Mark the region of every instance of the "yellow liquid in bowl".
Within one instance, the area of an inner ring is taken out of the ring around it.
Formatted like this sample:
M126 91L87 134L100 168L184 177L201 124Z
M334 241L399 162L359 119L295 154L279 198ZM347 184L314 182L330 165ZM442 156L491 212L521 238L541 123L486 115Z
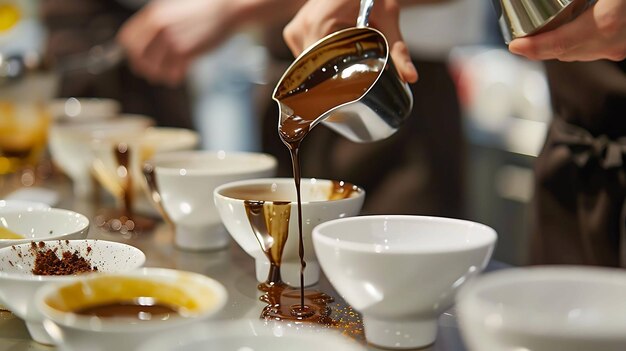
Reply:
M6 228L2 227L0 227L0 239L24 239L25 237L10 230Z

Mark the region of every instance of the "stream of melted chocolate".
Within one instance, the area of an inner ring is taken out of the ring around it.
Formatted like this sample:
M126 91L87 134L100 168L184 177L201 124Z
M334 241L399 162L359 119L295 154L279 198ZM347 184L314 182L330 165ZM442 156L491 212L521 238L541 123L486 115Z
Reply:
M249 187L223 194L234 199L259 198L272 200L244 200L244 205L249 222L258 241L263 251L270 262L270 268L267 281L258 285L258 289L264 293L259 299L267 304L260 317L267 320L290 320L298 322L309 322L327 325L334 325L335 323L330 317L331 310L328 305L334 300L331 296L316 290L290 287L282 281L280 269L283 251L288 237L290 216L291 216L291 201L279 201L275 195L265 189ZM357 187L347 183L334 181L327 197L328 200L338 200L350 197Z
M298 207L299 249L301 264L301 270L300 279L301 283L300 304L293 308L297 311L306 309L304 287L304 272L306 265L304 258L304 248L302 234L301 194L300 187L301 173L299 151L302 142L310 131L315 121L326 112L339 105L359 99L376 80L379 74L375 66L370 68L373 70L352 70L349 74L338 66L336 61L329 65L325 65L296 91L290 95L281 100L281 108L292 112L289 116L283 119L279 126L279 136L289 150L292 162L293 173L297 196ZM330 71L338 73L327 79L316 79L317 75L325 77Z

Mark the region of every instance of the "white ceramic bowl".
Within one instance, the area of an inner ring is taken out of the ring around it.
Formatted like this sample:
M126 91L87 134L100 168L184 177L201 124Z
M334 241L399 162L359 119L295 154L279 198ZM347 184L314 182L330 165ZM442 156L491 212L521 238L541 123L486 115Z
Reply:
M333 220L313 228L313 242L318 259L324 272L337 291L349 304L362 313L366 339L373 344L388 348L417 348L433 343L436 337L437 319L441 313L452 305L457 290L486 266L496 242L496 232L483 224L460 220L434 217L398 216L367 216Z
M104 120L113 118L118 116L121 108L120 103L113 99L99 98L81 98L72 97L68 98L60 98L52 100L49 104L48 107L54 120L65 123L80 123Z
M283 281L292 286L300 287L300 268L297 207L295 186L293 178L267 178L235 182L222 185L215 190L215 202L222 220L231 236L249 255L255 258L257 281L262 282L267 281L270 264L259 243L253 231L246 213L244 201L241 197L230 197L233 191L251 194L244 200L269 201L287 201L291 202L288 236L282 256L281 271ZM334 219L359 215L365 196L364 190L351 184L345 184L345 189L355 189L348 198L336 200L329 200L336 182L320 179L306 178L301 180L301 190L303 225L303 234L306 266L304 279L306 286L314 284L319 280L319 264L312 247L311 234L313 227L321 223Z
M158 268L145 268L121 274L99 275L74 282L47 286L41 289L35 300L38 308L46 317L45 327L58 343L61 349L78 351L87 350L135 350L140 344L165 332L179 333L188 328L190 324L206 319L214 315L225 305L227 298L226 289L218 282L201 274ZM152 298L161 304L184 309L184 316L176 314L166 319L158 319L140 320L136 318L112 317L101 317L81 315L71 312L82 307L132 301L139 298Z
M317 328L304 326L296 327L281 322L264 322L257 320L242 320L233 322L222 322L199 325L180 333L167 332L160 336L143 344L137 351L195 351L199 350L212 351L317 351L322 350L345 351L363 351L364 349L359 343L328 328Z
M93 166L94 174L100 183L121 202L125 191L124 180L119 171L119 165L115 153L116 147L122 143L127 145L129 152L129 169L133 182L133 190L136 194L135 209L144 212L155 212L144 191L147 186L142 172L142 168L145 161L161 153L167 152L193 149L197 146L199 139L198 133L189 129L162 127L151 127L139 133L111 134L98 136L91 144L93 155Z
M83 239L87 237L89 229L89 222L88 218L81 214L68 210L53 208L27 208L26 210L10 209L0 209L0 226L9 230L14 233L24 236L24 239L0 239L0 248L34 241L64 239Z
M212 200L213 192L216 187L225 183L238 180L272 176L275 175L277 162L274 157L266 154L256 153L213 151L186 151L158 155L148 162L154 167L157 184L164 210L175 225L175 242L178 247L191 250L219 249L225 247L229 242L229 236L221 222L219 215Z
M139 134L154 123L150 117L135 115L123 115L118 118L105 121L76 124L71 123L63 124L56 124L51 127L49 135L49 148L54 163L66 174L71 178L74 184L74 195L81 197L88 196L94 192L91 170L93 159L93 154L91 150L91 142L97 138L101 138L111 135L130 134L135 135Z
M594 350L611 351L626 350L626 308L623 302L626 295L626 272L620 269L574 266L537 267L506 269L481 276L462 289L457 298L457 311L463 337L470 350L517 350L540 351L566 350L571 351Z
M26 321L27 327L33 339L41 343L52 345L53 341L43 328L43 317L34 304L36 291L47 283L56 282L72 282L83 279L87 275L61 276L48 276L34 275L32 271L35 257L31 248L31 243L7 247L0 249L0 302L20 318ZM145 256L139 249L125 244L100 240L60 240L56 241L45 241L46 248L52 249L57 248L57 254L67 251L73 252L78 251L79 255L86 259L101 272L121 272L131 270L142 266L145 261Z

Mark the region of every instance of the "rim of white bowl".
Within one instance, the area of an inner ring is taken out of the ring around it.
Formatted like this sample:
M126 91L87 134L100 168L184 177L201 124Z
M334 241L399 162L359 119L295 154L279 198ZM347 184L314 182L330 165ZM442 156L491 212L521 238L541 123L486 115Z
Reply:
M64 134L71 134L71 136L87 139L92 138L94 134L100 133L104 134L111 133L123 133L125 129L119 129L125 126L134 125L142 127L146 129L154 125L154 120L148 116L137 114L125 114L112 119L102 120L97 120L87 123L78 123L56 124L50 127L57 132Z
M145 267L126 272L112 273L105 273L91 276L84 278L87 280L95 280L105 277L118 277L151 279L155 280L161 277L165 279L179 277L182 275L189 276L198 281L216 294L216 303L209 308L189 318L182 318L172 319L163 324L162 321L145 321L145 323L130 324L122 323L115 319L107 320L105 317L100 319L101 330L108 332L125 332L130 328L132 331L153 330L155 325L159 325L165 330L169 327L204 319L216 314L224 307L228 299L228 293L224 285L215 279L200 273L165 268L149 267ZM93 318L92 316L86 316L78 315L72 312L66 312L60 311L44 303L44 300L58 289L64 286L75 284L76 280L72 282L64 282L57 284L48 284L39 289L35 296L35 303L38 309L48 318L54 322L64 326L80 330L90 331L89 325ZM71 318L63 318L63 316L71 316Z
M125 142L130 144L135 143L139 144L146 143L159 134L168 134L176 137L175 141L171 143L162 144L163 147L156 147L156 151L160 153L162 152L178 150L182 148L194 148L199 141L199 134L195 131L185 128L154 126L149 126L138 133L136 131L128 132L120 132L116 134L105 131L102 133L97 132L92 134L92 139L91 143L92 147L101 149L108 148L113 144Z
M59 119L67 119L71 121L74 119L82 121L90 121L111 119L116 117L121 109L121 103L114 99L109 98L87 97L67 97L65 98L56 98L51 100L48 105L52 111L54 120ZM71 100L77 101L81 105L81 109L78 115L71 116L66 114L66 103ZM91 111L86 112L82 111L86 108Z
M244 186L259 184L260 185L268 185L273 183L288 184L295 186L293 178L281 177L274 178L262 178L243 180L236 181L223 184L215 188L214 193L214 197L218 197L225 200L240 202L244 202L245 200L229 197L222 194L223 191L230 188ZM313 203L326 202L331 202L336 203L344 201L352 201L355 199L361 198L365 196L365 190L361 187L348 181L347 183L357 187L356 195L350 196L351 197L336 200L306 201L302 201L302 205ZM331 182L334 180L315 178L301 178L301 184L306 181L313 182ZM296 203L296 201L291 201L292 205Z
M479 228L483 238L476 239L475 243L460 245L451 245L445 248L429 247L425 248L415 247L410 247L398 245L384 249L385 254L438 254L444 252L460 252L494 245L497 239L497 234L494 229L486 225L472 221L442 217L411 215L368 215L364 216L359 216L335 219L322 223L313 228L312 234L313 242L319 242L325 245L336 247L351 251L374 253L381 252L380 244L366 243L349 240L340 240L324 232L327 228L352 222L377 221L383 220L390 221L426 221L448 223L453 223L467 227L474 227Z
M0 199L0 211L21 211L33 209L47 209L52 208L48 204L41 202L22 200Z
M520 292L526 283L544 281L553 283L558 281L565 282L575 282L579 283L584 281L614 286L623 286L626 292L626 272L617 268L569 265L557 265L553 266L535 266L504 269L482 275L471 281L457 293L457 302L460 311L473 305L472 309L487 311L497 308L501 309L503 305L478 296L489 289L513 285L519 285ZM624 337L624 329L622 324L611 325L603 325L601 329L590 330L587 326L577 326L571 325L565 328L559 323L546 323L540 326L530 323L528 317L528 306L508 306L507 327L502 329L524 330L529 333L537 333L541 335L548 333L555 336L571 336L618 337Z
M153 165L157 170L158 174L174 175L180 174L183 169L186 176L200 175L247 174L274 170L277 166L277 161L275 157L269 154L253 152L235 152L219 150L215 151L188 150L184 151L175 151L159 153L145 163ZM205 169L176 167L163 165L163 163L177 162L182 160L201 159L215 160L214 159L224 160L232 157L234 162L244 162L252 160L256 161L260 160L261 162L253 167L236 171L225 171L218 167L207 168Z
M89 219L83 214L73 211L64 209L48 207L49 208L38 208L18 209L14 210L12 209L0 210L0 215L17 215L26 213L29 215L33 213L51 213L56 216L63 218L74 217L80 221L79 228L73 231L61 234L39 238L11 239L0 239L0 243L14 245L29 243L32 241L60 240L69 235L75 234L84 230L88 230L90 223Z
M16 273L0 271L0 280L7 279L25 281L50 281L59 282L75 280L78 276L74 275L40 275ZM67 240L71 243L82 242L92 246L97 243L97 245L111 245L121 247L129 250L133 252L133 256L139 258L139 263L135 269L139 269L145 263L146 259L145 253L135 246L119 242L96 239L75 239L71 240ZM14 249L11 247L26 246L31 246L30 240L28 243L14 245L2 248L0 248L0 256L4 250L8 251ZM56 239L54 240L41 240L46 244L50 243L65 242L66 240L62 239ZM84 277L97 274L112 274L114 273L96 272L90 272L80 276Z
M364 351L365 349L359 342L348 336L343 335L338 331L331 328L320 328L313 325L302 325L294 326L278 321L266 321L245 318L245 319L226 321L212 321L208 323L197 324L178 334L168 334L152 338L141 345L136 351L156 351L188 349L193 346L207 345L214 341L244 338L267 338L271 340L282 338L294 340L294 346L299 342L310 340L313 344L317 343L330 347L334 350L351 351ZM255 346L242 344L241 350L249 350L243 346Z

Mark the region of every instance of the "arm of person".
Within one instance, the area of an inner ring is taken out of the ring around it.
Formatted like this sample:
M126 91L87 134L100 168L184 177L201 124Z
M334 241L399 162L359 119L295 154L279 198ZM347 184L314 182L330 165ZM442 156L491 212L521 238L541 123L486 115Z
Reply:
M177 85L183 80L190 65L197 56L218 46L233 33L249 24L264 24L291 18L306 0L154 0L129 19L120 29L117 36L118 42L125 48L131 68L138 74L156 83L164 83L170 85Z
M542 60L557 59L563 61L591 61L601 59L607 59L615 61L620 61L626 58L626 0L598 0L598 2L572 21L552 31L529 37L516 39L510 43L509 50L513 53L521 55L534 60Z
M287 44L295 56L299 55L304 49L326 35L341 29L354 26L358 15L360 2L356 0L308 0L292 20L285 28L283 35ZM407 46L402 37L399 25L400 8L404 6L439 2L443 0L376 0L370 15L370 26L378 29L385 34L390 45L391 55L402 78L408 82L415 82L418 78L418 73L411 60Z

